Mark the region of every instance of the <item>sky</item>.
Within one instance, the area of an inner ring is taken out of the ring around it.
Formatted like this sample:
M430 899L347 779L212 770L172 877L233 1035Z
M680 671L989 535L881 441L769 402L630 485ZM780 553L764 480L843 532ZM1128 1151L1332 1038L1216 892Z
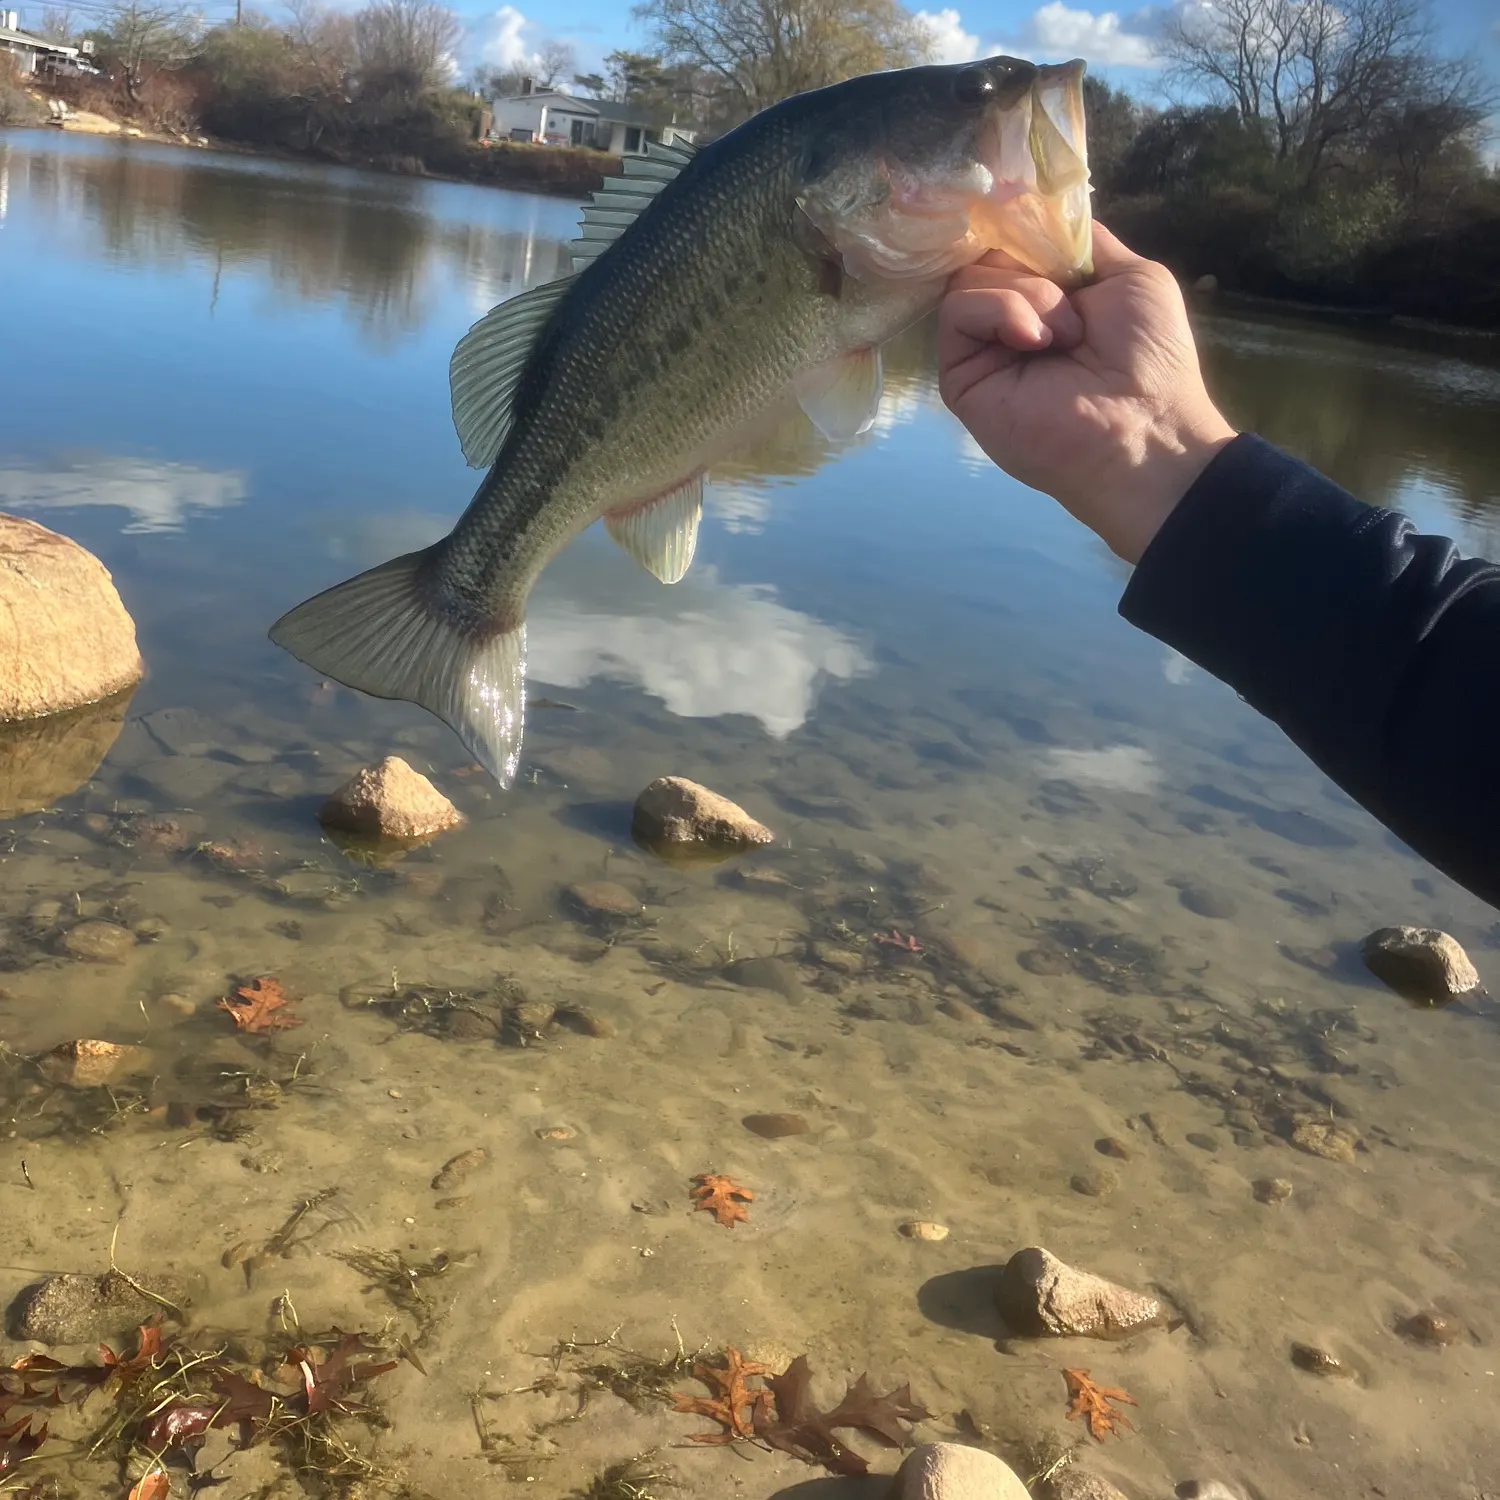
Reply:
M1090 10L1082 0L1047 0L1038 6L1023 0L962 0L950 7L929 1L930 8L919 9L936 41L936 60L956 62L1003 52L1041 62L1083 57L1093 71L1141 96L1154 96L1157 73L1150 32L1163 11L1160 5ZM629 0L522 0L520 5L484 6L458 0L457 7L469 28L470 62L502 67L523 66L545 39L563 39L575 46L581 72L599 69L606 54L618 48L646 50L651 38L631 17ZM1500 19L1496 15L1496 0L1432 0L1432 10L1443 45L1454 53L1472 50L1484 61L1492 78L1500 79Z

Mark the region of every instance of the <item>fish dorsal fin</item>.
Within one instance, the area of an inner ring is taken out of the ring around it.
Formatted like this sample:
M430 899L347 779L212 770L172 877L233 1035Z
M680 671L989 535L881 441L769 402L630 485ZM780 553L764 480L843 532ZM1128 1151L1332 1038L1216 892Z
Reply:
M856 350L799 377L794 387L800 406L823 436L830 440L848 439L868 431L877 416L883 388L883 366L879 347Z
M542 330L571 287L574 277L570 275L532 288L499 304L473 325L456 346L450 361L450 387L453 419L466 461L475 468L488 468L494 463L511 428L513 399L522 372Z
M653 142L648 144L646 155L625 157L622 167L623 176L606 178L584 207L580 236L569 245L575 272L580 271L619 238L693 158L694 149L682 143L666 146Z
M686 574L694 555L703 502L703 477L699 473L656 499L628 505L606 513L604 520L610 537L631 557L664 584L675 584Z

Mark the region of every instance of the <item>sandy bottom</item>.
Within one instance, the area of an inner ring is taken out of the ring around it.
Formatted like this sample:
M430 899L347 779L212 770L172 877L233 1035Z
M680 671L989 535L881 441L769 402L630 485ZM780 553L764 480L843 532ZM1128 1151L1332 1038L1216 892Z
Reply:
M609 1340L652 1356L732 1345L777 1366L805 1352L828 1402L864 1371L881 1391L907 1383L930 1413L917 1436L985 1442L1030 1476L1065 1450L1146 1500L1189 1478L1222 1480L1246 1496L1481 1495L1497 1486L1496 1017L1490 1001L1418 1013L1359 977L1339 948L1395 917L1450 926L1483 966L1492 952L1482 909L1426 900L1426 876L1339 802L1281 803L1296 758L1272 740L1210 795L1189 750L1161 749L1162 782L1143 795L1115 765L1063 764L1000 720L960 708L926 723L962 761L875 731L901 717L868 688L833 699L794 751L705 722L682 725L604 711L623 689L579 694L580 712L537 713L521 789L493 795L438 732L370 712L386 740L340 738L363 711L341 693L318 693L299 724L250 711L130 719L99 777L60 811L13 822L3 844L6 1298L43 1273L119 1266L137 1276L178 1273L196 1289L189 1320L250 1345L288 1326L386 1331L420 1357L377 1381L388 1428L357 1436L393 1483L432 1497L580 1494L605 1467L655 1448L686 1496L875 1495L869 1482L827 1480L789 1456L688 1443L713 1424L585 1387L569 1373L610 1353L548 1358L560 1343ZM992 1307L998 1266L1026 1244L1169 1299L1184 1321L1121 1344L1011 1341ZM432 774L470 816L468 826L382 870L355 864L318 836L318 800L355 766L395 749ZM625 826L633 792L663 770L698 775L774 826L779 842L756 857L708 870L665 867L631 846ZM21 1059L78 1036L148 1047L149 1067L114 1089L57 1086ZM262 1040L240 1036L215 1002L242 980L270 973L296 995L303 1026ZM1132 1393L1135 1430L1099 1446L1066 1419L1065 1366ZM688 1202L692 1178L727 1173L754 1192L747 1222L725 1229ZM126 923L144 936L113 964L67 957L68 930L91 917ZM43 1465L68 1494L116 1494L118 1470L60 1452ZM447 1266L408 1294L339 1257L358 1251ZM1352 1163L1309 1156L1286 1138L1305 1120L1335 1122L1359 1142ZM612 881L640 900L639 916L588 918L564 893L586 881ZM1448 1348L1414 1347L1395 1326L1420 1308L1446 1312L1464 1331ZM263 1241L312 1198L289 1248L247 1277L226 1250ZM267 1453L219 1494L298 1494ZM1291 1365L1294 1340L1326 1348L1350 1373L1325 1379ZM741 1121L772 1111L801 1115L806 1133L764 1140ZM431 1186L446 1161L480 1147L488 1158L455 1185ZM531 1007L499 1033L471 1021L499 998ZM1292 1184L1285 1203L1260 1203L1251 1184L1271 1176ZM895 1468L895 1450L853 1437L878 1472ZM949 1227L940 1243L902 1237L913 1218ZM896 930L922 953L875 940Z

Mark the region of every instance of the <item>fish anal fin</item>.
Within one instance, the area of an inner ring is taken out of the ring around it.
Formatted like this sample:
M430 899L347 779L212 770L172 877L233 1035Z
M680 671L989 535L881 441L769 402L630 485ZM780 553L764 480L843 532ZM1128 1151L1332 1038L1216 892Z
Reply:
M510 430L514 395L533 348L550 318L571 287L574 277L568 276L532 288L501 303L479 320L458 343L450 360L450 385L453 419L466 460L473 467L488 468L494 463Z
M434 548L392 560L321 593L282 616L269 631L272 640L319 673L372 696L412 701L442 719L503 788L512 784L518 764L524 723L525 627L521 620L476 625L458 620L423 582Z
M607 533L625 552L664 584L675 584L686 574L694 555L703 502L703 476L700 472L658 497L621 506L604 514Z
M835 440L852 438L870 430L878 413L883 387L883 370L880 349L871 347L856 350L800 376L795 383L797 399L803 410L826 439Z

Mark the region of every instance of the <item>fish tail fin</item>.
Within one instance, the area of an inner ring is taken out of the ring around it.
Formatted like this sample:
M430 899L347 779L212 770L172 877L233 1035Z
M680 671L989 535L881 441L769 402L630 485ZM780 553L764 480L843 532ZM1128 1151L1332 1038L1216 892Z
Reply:
M270 629L270 639L321 674L372 696L415 702L445 722L502 787L510 786L517 771L524 720L525 622L471 622L460 610L446 609L439 594L427 584L423 571L436 547L397 558L320 593L282 616Z

